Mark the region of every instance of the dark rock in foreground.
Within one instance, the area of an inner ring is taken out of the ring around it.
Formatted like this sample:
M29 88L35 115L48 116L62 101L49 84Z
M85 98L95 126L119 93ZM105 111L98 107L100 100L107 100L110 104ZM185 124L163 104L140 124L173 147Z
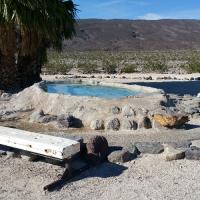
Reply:
M86 145L87 151L87 160L93 164L97 164L101 162L102 161L106 160L108 153L108 143L105 137L101 136L94 136L88 141Z
M109 153L108 160L109 162L116 163L124 163L132 160L132 154L127 150L117 150L119 151L115 151L110 154Z

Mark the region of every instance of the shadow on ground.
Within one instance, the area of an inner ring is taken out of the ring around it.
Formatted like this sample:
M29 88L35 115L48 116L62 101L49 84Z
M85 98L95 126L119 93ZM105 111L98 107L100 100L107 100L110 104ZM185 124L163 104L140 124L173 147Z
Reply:
M86 171L83 172L79 174L73 178L69 180L63 181L64 182L60 184L53 190L51 191L58 191L62 189L64 187L73 182L74 182L88 178L92 178L96 177L98 178L102 178L106 179L107 178L120 176L124 171L128 169L127 167L118 164L106 162L96 167L92 167Z
M200 128L200 125L192 124L185 124L185 130L188 130Z
M127 83L130 85L136 84L138 85L152 87L164 90L167 94L168 93L179 95L189 94L190 95L194 95L196 96L199 92L200 94L200 81L176 81L170 82L166 81L168 82L141 82Z

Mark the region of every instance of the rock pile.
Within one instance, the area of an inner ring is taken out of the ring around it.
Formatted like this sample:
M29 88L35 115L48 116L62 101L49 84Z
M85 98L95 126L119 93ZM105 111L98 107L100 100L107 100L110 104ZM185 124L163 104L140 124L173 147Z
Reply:
M52 125L56 127L57 128L63 128L61 129L68 128L78 128L82 127L82 122L80 120L69 114L56 116L57 115L54 115L44 114L43 110L39 110L34 112L30 115L30 119L29 122L34 123L42 123Z

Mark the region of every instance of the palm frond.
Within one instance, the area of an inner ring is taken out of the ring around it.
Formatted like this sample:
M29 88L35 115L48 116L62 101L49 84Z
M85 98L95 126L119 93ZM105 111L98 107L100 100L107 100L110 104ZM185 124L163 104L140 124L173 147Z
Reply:
M37 36L50 43L56 48L61 49L62 40L65 38L71 38L75 33L75 27L76 19L75 21L76 13L76 5L70 0L66 1L60 0L0 0L0 25L12 25L19 28L22 32L29 30L33 31L39 35Z

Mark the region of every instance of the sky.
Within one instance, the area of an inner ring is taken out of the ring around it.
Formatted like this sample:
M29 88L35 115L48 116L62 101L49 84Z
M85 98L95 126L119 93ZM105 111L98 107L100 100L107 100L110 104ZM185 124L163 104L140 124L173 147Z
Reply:
M78 6L79 11L78 14L78 18L81 19L95 18L100 19L144 19L148 20L169 19L200 19L200 0L73 0Z

